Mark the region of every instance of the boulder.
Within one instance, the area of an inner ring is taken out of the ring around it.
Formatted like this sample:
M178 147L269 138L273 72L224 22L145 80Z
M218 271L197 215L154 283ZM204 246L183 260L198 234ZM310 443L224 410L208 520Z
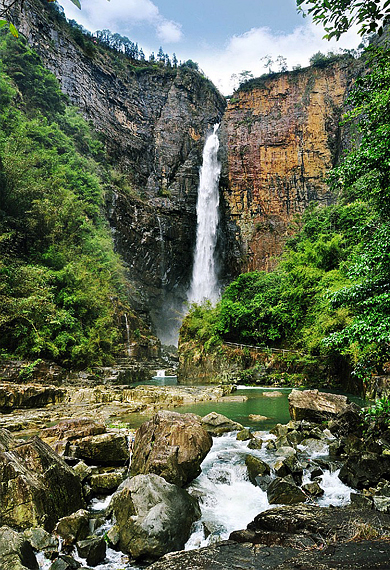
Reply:
M111 493L117 489L122 482L124 478L122 473L118 472L107 472L109 473L104 473L92 475L90 479L90 486L94 494L99 494L106 495Z
M46 531L42 528L36 527L38 528L31 528L24 531L24 536L36 551L47 550L54 550L58 549L58 539L51 534Z
M129 461L129 446L127 438L125 434L117 433L104 433L94 436L88 436L74 442L69 449L69 456L84 460L85 462L100 465L123 465Z
M64 401L67 391L64 389L53 386L43 386L34 384L24 385L13 383L6 383L2 382L0 385L0 411L7 412L20 408L37 408Z
M200 474L201 470L200 465L212 446L212 438L202 427L200 417L193 414L183 414L167 411L160 411L150 421L143 423L136 433L133 455L130 470L132 475L151 473L157 474L169 482L181 486L186 485Z
M262 477L266 475L270 475L270 467L263 461L261 459L248 454L245 459L245 463L247 467L248 471L248 475L251 482L255 485L257 484L257 477Z
M303 466L298 460L295 455L290 454L286 457L279 460L275 463L274 468L275 474L279 477L285 477L291 474L296 484L302 484Z
M244 428L237 433L236 439L240 441L247 441L253 439L253 435L252 434L248 428Z
M95 566L100 563L103 562L106 556L106 543L103 536L98 537L91 537L84 540L76 543L77 552L80 557L86 559L86 562L88 565Z
M59 520L55 528L55 533L63 539L65 547L72 545L78 541L86 539L89 534L89 516L88 511L81 509L71 515Z
M367 453L361 453L349 456L340 471L339 476L342 482L356 489L362 489L376 486L382 478L390 481L390 456Z
M21 532L19 533L6 526L2 526L0 529L0 566L1 570L38 570L39 567L33 550L31 545Z
M215 412L212 412L202 418L202 425L205 430L212 436L219 436L225 433L233 431L239 431L243 429L243 426L240 424L231 420L225 416L222 415Z
M53 563L49 568L49 570L77 570L81 568L81 564L72 557L72 556L61 554L59 556Z
M83 506L82 490L80 480L69 466L45 443L36 436L26 442L15 441L7 430L0 429L0 522L14 527L23 529L35 526L43 526L47 531L51 531L59 518L75 511Z
M315 482L310 482L303 485L302 486L302 490L306 493L313 497L318 497L323 495L324 494L324 490L322 489L317 481L313 481Z
M263 444L263 440L258 437L254 437L249 441L248 446L249 449L258 450L262 448Z
M337 415L344 411L348 408L350 402L346 396L336 394L320 392L317 390L299 390L293 389L288 398L290 415L293 420L307 420L316 422L320 422L331 419L335 419Z
M153 474L139 475L125 481L119 490L114 494L109 508L113 515L119 535L119 548L136 559L156 559L168 552L182 549L189 537L192 523L200 517L200 511L196 500L189 495L186 491L175 485L169 483L157 475Z
M301 489L295 485L293 481L286 478L282 478L276 477L267 488L267 497L270 504L280 504L291 505L304 502L306 501L307 497Z

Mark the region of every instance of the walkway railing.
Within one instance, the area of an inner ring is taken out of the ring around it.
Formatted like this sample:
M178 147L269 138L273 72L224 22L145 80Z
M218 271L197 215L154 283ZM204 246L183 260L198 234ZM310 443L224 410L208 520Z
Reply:
M235 348L244 349L246 348L252 351L258 352L273 353L282 354L283 356L291 354L295 354L302 355L303 353L297 350L283 349L265 347L265 346L261 347L253 345L239 344L241 343L226 342L226 341L222 344Z

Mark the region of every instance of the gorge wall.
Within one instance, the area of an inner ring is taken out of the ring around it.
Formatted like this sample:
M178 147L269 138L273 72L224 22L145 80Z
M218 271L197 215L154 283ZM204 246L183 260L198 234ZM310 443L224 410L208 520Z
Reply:
M226 104L225 99L208 80L189 68L172 68L133 61L114 51L95 49L87 51L73 39L65 22L50 5L40 0L26 0L17 21L19 30L44 61L46 67L56 75L64 92L103 136L112 162L115 166L124 191L108 193L108 216L117 249L127 264L129 280L133 286L133 304L140 313L150 317L163 341L172 340L163 333L172 326L167 321L171 317L177 319L176 311L185 299L192 268L192 256L196 235L196 209L197 189L204 142L213 125L221 120Z
M250 81L237 91L230 100L223 120L222 129L226 151L225 167L223 180L225 201L232 228L236 225L236 243L231 245L231 261L243 271L258 269L271 269L287 238L294 230L293 222L312 201L325 205L334 201L326 182L327 173L335 164L347 140L339 125L345 100L355 74L353 60L347 57L324 63L322 67L313 67L272 75Z
M354 66L347 57L321 67L314 67L265 77L248 82L230 99L226 110L226 101L209 81L189 68L172 68L134 61L109 50L93 49L87 50L73 38L66 23L51 6L41 0L26 0L17 21L19 29L60 82L62 90L103 135L110 159L117 170L119 191L107 190L107 213L116 247L127 265L134 308L147 319L149 315L161 339L167 343L173 340L168 331L177 327L190 280L196 233L196 202L203 145L214 124L222 120L220 131L222 171L221 182L221 221L219 231L219 250L223 269L221 278L227 280L241 271L272 268L286 240L293 231L292 222L313 200L326 205L333 200L325 180L327 171L335 164L345 141L339 123L345 99L354 76Z

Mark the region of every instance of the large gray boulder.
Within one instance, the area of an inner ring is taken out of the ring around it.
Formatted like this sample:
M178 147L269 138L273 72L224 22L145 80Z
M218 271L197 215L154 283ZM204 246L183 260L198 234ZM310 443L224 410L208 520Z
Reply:
M81 459L88 463L98 465L124 465L129 459L129 448L126 434L109 432L85 437L76 441L69 446L69 456Z
M144 559L151 560L156 559L168 552L182 549L189 537L192 523L200 517L200 511L196 500L181 488L167 482L163 478L153 474L139 475L125 481L121 487L113 496L109 510L113 514L119 536L119 548L136 559Z
M69 466L45 443L36 436L26 442L16 441L7 430L0 429L0 523L17 528L24 529L34 526L44 527L46 531L51 531L59 518L75 511L83 506L82 490L80 480Z
M326 420L333 419L339 414L348 409L350 403L347 397L342 395L329 393L320 392L317 390L299 390L293 389L288 398L290 415L293 420L305 420L319 422Z
M167 411L159 411L150 421L146 422L137 430L134 445L134 450L130 469L132 475L151 473L157 474L169 482L180 486L184 486L198 476L201 471L200 465L212 446L212 438L202 427L200 417L193 414L183 414Z

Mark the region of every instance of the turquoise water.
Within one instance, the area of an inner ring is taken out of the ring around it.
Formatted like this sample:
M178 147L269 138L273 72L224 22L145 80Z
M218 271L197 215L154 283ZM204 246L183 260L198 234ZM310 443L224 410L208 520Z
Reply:
M286 388L240 386L231 396L222 401L205 401L176 407L175 411L182 413L194 413L202 417L214 411L223 415L253 430L269 430L278 423L288 423L290 419L288 400L288 396L292 389ZM178 381L174 375L165 377L155 377L151 380L133 385L155 385L159 386L176 385ZM149 415L143 414L133 414L125 419L135 428L151 417L153 413ZM358 397L347 394L350 399L362 406L365 402ZM267 419L260 420L249 417L253 415L265 416ZM240 401L241 396L244 400Z
M219 413L252 429L270 430L276 423L287 423L290 419L288 407L288 395L292 389L260 388L240 387L231 396L242 396L248 398L244 401L200 402L192 405L182 406L176 410L182 413L192 412L199 415L204 416L213 411ZM259 420L248 417L253 414L257 415L266 416L266 420Z

